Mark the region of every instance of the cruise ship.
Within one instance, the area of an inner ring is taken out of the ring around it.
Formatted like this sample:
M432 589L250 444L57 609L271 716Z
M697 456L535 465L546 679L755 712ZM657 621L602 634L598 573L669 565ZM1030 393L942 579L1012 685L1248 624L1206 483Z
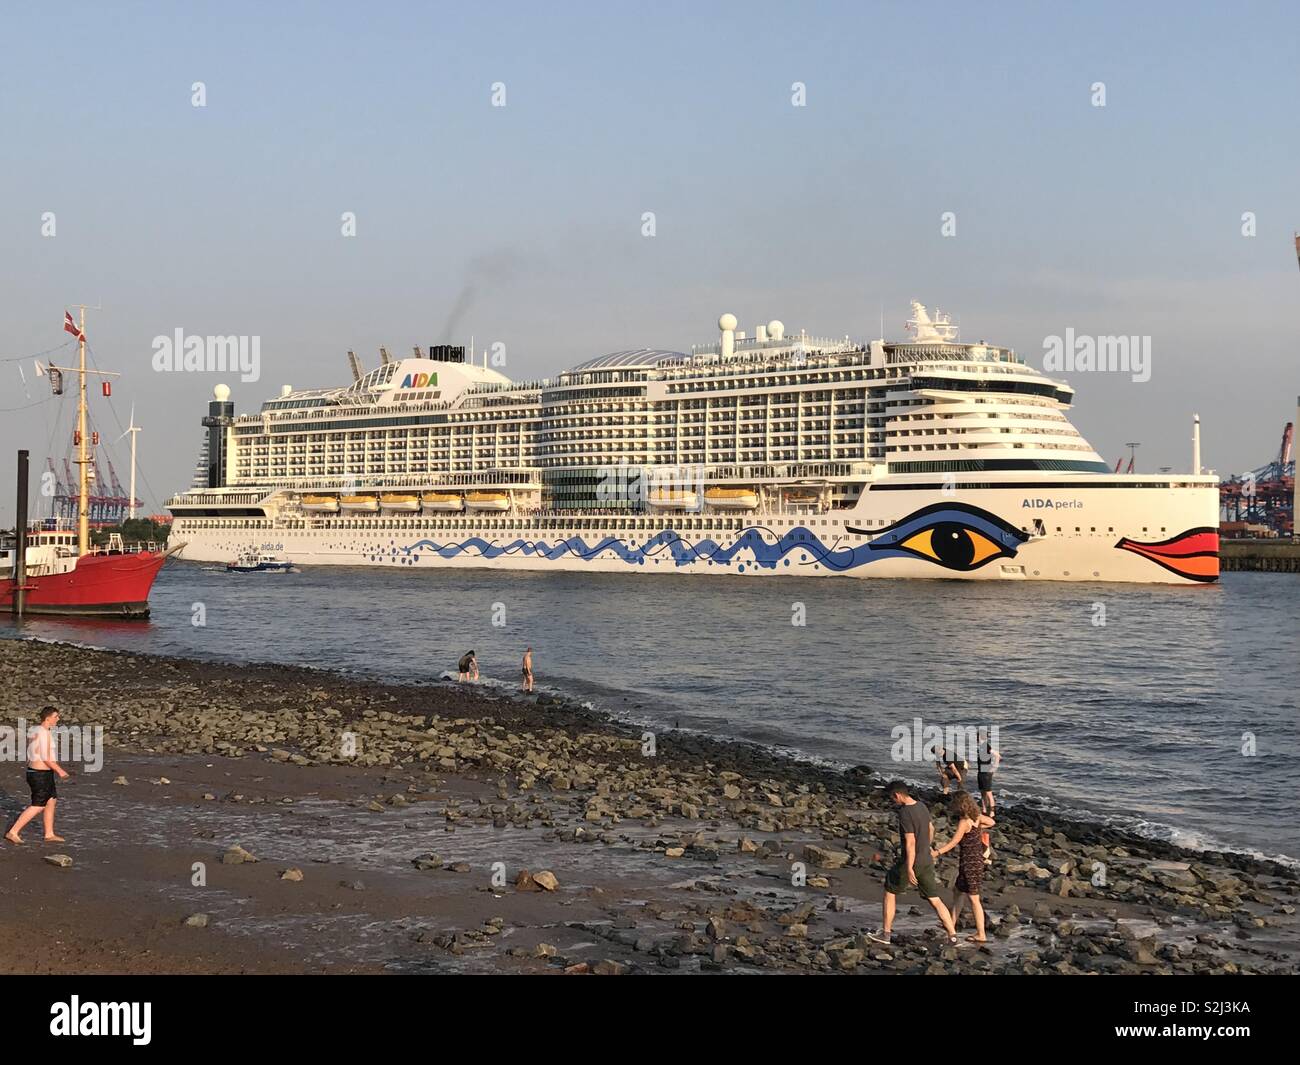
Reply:
M1068 420L1075 390L1029 366L1006 347L962 341L949 317L914 302L905 340L864 342L791 333L777 320L741 332L734 314L721 315L716 339L686 351L627 349L589 359L548 380L518 384L461 346L437 345L397 359L381 348L379 367L366 372L351 351L351 384L303 391L286 385L256 413L236 415L228 386L218 384L208 408L200 467L191 489L170 499L171 545L183 559L224 563L247 552L272 553L297 565L361 565L429 569L463 567L656 573L1192 583L1214 582L1219 574L1217 477L1200 472L1158 475L1114 472Z

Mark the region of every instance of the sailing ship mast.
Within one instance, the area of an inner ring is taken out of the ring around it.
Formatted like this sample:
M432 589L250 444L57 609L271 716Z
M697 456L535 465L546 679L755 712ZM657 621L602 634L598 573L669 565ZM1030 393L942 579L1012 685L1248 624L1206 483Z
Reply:
M88 434L87 375L94 375L106 378L120 376L116 372L87 369L86 360L85 305L77 305L79 309L79 320L74 326L70 314L65 315L65 330L77 334L79 355L76 371L78 375L78 400L76 442L77 450L76 462L79 468L78 519L78 556L84 556L90 553L89 514L90 510L90 472L94 462L91 450L92 442ZM49 364L49 369L62 371L68 369Z
M89 549L89 468L87 428L85 306L81 304L79 327L79 363L77 460L79 471L78 526L78 555L86 555Z

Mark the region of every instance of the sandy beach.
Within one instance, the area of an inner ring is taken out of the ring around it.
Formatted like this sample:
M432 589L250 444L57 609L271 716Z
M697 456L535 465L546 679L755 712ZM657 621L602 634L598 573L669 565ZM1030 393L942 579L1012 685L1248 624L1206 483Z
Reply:
M996 861L985 883L989 944L949 948L920 897L903 896L893 944L885 948L864 938L879 922L883 879L894 850L895 821L879 790L894 767L836 772L746 746L672 732L656 735L652 754L640 734L559 695L522 696L452 683L392 685L322 671L180 660L3 639L0 724L12 726L49 702L62 709L64 726L103 726L103 767L60 784L58 826L67 843L45 844L33 823L22 846L0 848L0 878L8 903L0 917L0 973L390 972L592 973L671 972L1293 973L1300 951L1295 871L1240 855L1198 853L1025 811L999 809ZM7 823L27 803L21 760L0 768L0 811ZM930 795L939 840L951 834L943 804ZM956 866L949 857L939 863L940 880L950 883Z

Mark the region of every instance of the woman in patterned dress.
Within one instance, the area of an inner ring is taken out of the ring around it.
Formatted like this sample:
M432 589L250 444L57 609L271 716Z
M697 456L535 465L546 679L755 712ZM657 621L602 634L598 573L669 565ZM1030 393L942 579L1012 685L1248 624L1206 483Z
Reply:
M958 850L959 871L955 886L952 914L955 928L964 902L969 897L975 920L976 934L967 938L973 943L987 942L983 909L980 894L984 865L982 831L996 824L993 818L982 813L969 793L960 790L952 798L952 808L958 822L952 838L933 852L936 858L954 849Z

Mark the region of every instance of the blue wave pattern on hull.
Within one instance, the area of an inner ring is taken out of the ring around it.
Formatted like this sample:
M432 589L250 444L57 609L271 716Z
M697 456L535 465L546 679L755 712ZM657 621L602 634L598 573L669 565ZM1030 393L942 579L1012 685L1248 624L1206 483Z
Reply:
M819 564L835 570L847 570L882 557L906 555L906 552L869 552L868 546L840 547L825 544L815 533L804 527L791 530L774 542L766 541L762 528L748 527L730 545L724 546L710 539L690 542L671 529L662 531L635 548L618 537L606 537L590 545L579 535L552 542L518 539L506 544L473 537L461 542L442 544L426 539L396 550L416 560L422 550L450 559L471 550L488 559L520 554L554 560L569 554L586 561L607 552L631 565L642 565L648 559L671 558L675 566L682 567L701 562L727 565L743 551L752 553L755 566L774 570L780 563L791 564L786 555L800 551L800 565Z
M986 510L965 504L936 504L922 508L886 528L876 530L872 541L858 546L840 546L840 537L828 545L809 527L798 526L771 542L772 530L757 526L748 527L727 547L709 538L691 543L674 530L665 529L635 548L623 538L608 536L590 545L579 535L551 542L520 539L504 544L475 537L459 542L443 544L425 538L403 548L392 546L388 552L391 558L407 563L418 563L422 551L450 559L472 550L487 559L520 554L553 560L569 555L586 561L607 552L631 565L643 565L648 558L656 562L669 558L678 568L698 563L728 565L743 551L754 559L736 566L741 573L749 565L773 571L779 564L791 565L790 554L799 552L799 564L845 571L886 558L926 558L947 569L970 571L997 557L1013 557L1028 535ZM915 544L922 534L945 529L947 536L969 537L972 533L985 537L990 550L977 560L948 559ZM869 530L846 525L847 533L872 536Z

